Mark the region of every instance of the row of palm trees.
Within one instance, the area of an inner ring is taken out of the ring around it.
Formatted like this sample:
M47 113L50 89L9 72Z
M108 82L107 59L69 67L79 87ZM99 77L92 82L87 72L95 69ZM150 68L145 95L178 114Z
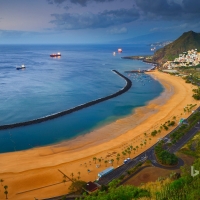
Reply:
M81 173L80 172L76 173L78 174L77 178L78 179L74 178L74 173L72 173L70 174L71 178L71 180L72 182L78 180L80 180L81 177L80 176ZM67 182L66 178L68 177L65 175L63 175L63 181L62 181L65 185L65 182Z
M8 194L8 189L7 191L8 187L9 186L5 185L3 186L3 184L4 180L2 179L0 179L0 181L3 188L4 187L5 190L4 193L6 195L6 199L9 199L7 198Z
M129 146L123 151L120 153L123 155L122 158L119 152L116 156L117 165L119 162L119 160L123 158L124 160L127 154L130 158L130 156L133 150L135 155L136 150L137 152L139 148L139 146L134 147L131 145ZM105 165L107 168L107 164L110 163L111 163L112 167L114 162L114 161L113 157L111 160L104 160ZM97 160L101 166L101 162L103 159L101 158L93 157L93 160L96 165ZM147 140L146 138L143 142L143 143L140 144L141 148L141 150L143 145L145 145L146 147L147 141ZM149 140L149 144L151 140L151 139L150 137Z

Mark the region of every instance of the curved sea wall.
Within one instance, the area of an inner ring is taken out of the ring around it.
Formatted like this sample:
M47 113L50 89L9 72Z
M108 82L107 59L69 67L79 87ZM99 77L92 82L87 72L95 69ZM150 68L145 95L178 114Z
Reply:
M68 114L73 113L73 112L81 110L81 109L89 107L96 104L110 99L118 96L124 93L130 89L132 85L132 84L131 80L126 77L117 71L115 70L111 70L121 77L126 80L126 86L120 90L115 93L102 98L97 99L86 103L82 104L70 109L66 110L50 115L36 119L28 121L11 124L3 125L0 126L0 130L13 128L30 125L39 123L44 122L48 120L51 120L62 116Z

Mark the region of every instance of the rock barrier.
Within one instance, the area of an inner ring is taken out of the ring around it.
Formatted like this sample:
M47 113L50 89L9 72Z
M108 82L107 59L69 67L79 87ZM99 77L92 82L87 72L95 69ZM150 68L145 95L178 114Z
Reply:
M125 79L126 83L125 87L115 93L102 98L97 99L83 104L77 106L70 109L66 110L43 117L28 121L11 124L3 125L0 126L0 130L9 129L19 127L26 126L34 124L40 123L57 118L80 110L91 106L99 103L110 99L118 96L124 93L130 89L132 85L132 84L131 80L126 77L117 71L115 70L111 70L114 72L118 75L124 79Z

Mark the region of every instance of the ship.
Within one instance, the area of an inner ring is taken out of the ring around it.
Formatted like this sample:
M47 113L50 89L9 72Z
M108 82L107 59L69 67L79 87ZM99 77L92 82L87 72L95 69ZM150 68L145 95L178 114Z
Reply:
M20 65L22 66L16 67L17 70L24 69L26 68L24 64Z
M61 55L61 53L59 51L58 53L54 54L56 53L50 54L50 57L60 57Z
M120 47L118 50L118 53L122 53L122 49Z

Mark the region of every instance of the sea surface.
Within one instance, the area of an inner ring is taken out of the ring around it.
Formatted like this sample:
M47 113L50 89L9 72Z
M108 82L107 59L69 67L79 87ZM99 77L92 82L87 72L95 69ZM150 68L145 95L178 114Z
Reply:
M79 135L85 134L99 127L112 122L122 117L130 115L135 108L146 105L151 100L159 96L163 90L162 85L150 76L145 74L129 74L124 72L128 70L147 69L153 68L151 64L144 63L140 61L123 59L122 56L139 55L151 55L150 47L146 45L115 45L103 44L101 45L1 45L0 52L0 125L8 124L27 121L53 114L76 106L114 93L124 87L126 83L124 79L111 71L114 69L131 79L133 84L131 89L122 95L62 117L41 123L28 126L4 130L0 130L0 153L5 152L17 151L56 143L73 138ZM59 52L63 55L59 58L52 58L48 55ZM16 70L16 66L20 66L22 63L26 66L26 70ZM117 48L123 48L123 53L117 53ZM115 57L112 52L116 52Z

